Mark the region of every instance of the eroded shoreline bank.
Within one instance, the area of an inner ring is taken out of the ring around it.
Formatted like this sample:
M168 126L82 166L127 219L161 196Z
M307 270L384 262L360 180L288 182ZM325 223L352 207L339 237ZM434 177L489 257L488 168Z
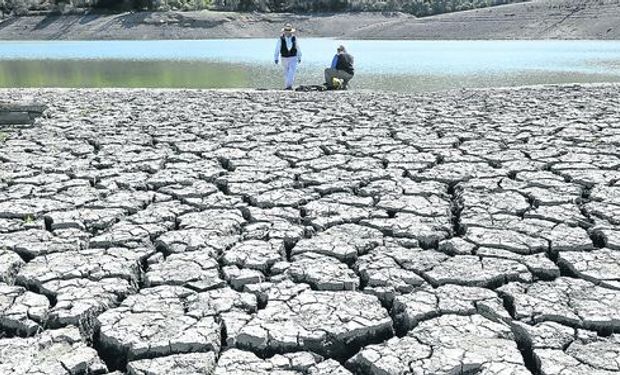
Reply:
M411 39L424 40L527 39L565 39L620 40L620 0L536 0L527 2L419 18L403 13L336 13L314 14L242 13L204 11L200 12L144 12L109 15L88 14L84 15L15 17L4 19L0 24L0 40L94 40L133 39L138 40L173 39L269 38L278 35L284 22L293 22L302 37L328 37L344 39Z

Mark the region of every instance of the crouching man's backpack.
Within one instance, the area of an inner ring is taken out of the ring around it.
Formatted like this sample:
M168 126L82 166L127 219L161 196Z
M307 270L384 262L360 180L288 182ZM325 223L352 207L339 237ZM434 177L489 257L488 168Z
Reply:
M344 88L344 80L333 76L331 84L331 88L335 90L339 90Z

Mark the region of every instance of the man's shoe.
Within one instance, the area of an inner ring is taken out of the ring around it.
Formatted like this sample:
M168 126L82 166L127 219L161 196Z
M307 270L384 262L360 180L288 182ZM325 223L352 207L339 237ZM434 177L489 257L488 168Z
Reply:
M293 90L292 87L288 86L290 87L287 87L283 90Z

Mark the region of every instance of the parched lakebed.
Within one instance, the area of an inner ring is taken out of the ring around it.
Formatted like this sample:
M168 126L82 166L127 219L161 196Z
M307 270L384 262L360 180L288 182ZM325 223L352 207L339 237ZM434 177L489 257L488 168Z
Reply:
M46 104L49 108L32 126L6 125L0 129L0 374L474 374L618 374L620 365L620 85L606 84L453 91L413 95L362 92L312 93L269 91L11 89L0 91L1 102Z

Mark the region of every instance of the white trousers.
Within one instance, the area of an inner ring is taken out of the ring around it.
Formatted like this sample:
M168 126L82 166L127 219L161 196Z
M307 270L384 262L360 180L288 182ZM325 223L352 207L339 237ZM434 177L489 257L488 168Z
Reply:
M298 59L296 55L292 57L282 57L282 65L284 70L284 74L285 88L292 88L294 83Z

